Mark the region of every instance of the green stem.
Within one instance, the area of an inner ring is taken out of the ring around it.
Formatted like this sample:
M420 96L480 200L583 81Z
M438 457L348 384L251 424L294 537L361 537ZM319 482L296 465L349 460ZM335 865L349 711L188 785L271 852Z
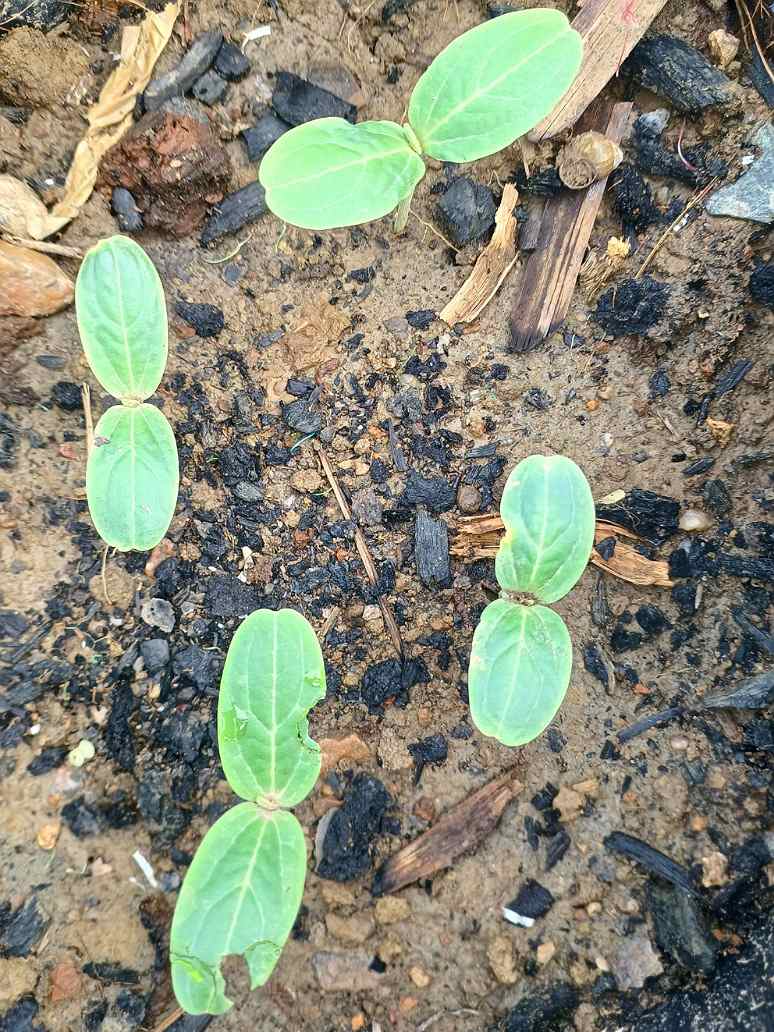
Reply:
M413 188L410 193L401 201L395 210L394 217L394 232L398 235L402 234L406 227L410 211L411 202L413 198L414 190Z

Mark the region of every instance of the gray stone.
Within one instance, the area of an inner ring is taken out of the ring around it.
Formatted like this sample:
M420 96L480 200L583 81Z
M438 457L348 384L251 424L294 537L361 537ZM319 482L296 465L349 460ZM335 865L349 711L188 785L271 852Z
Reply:
M156 638L143 641L139 647L146 671L152 676L162 671L168 665L170 658L170 648L168 643L165 639Z
M423 584L428 587L443 586L448 584L450 579L450 568L448 530L446 524L441 520L433 519L420 510L417 514L415 525L415 561L418 574Z
M647 979L662 973L663 966L653 948L646 930L641 928L622 941L618 950L611 959L611 968L620 989L624 991L643 987Z
M199 35L195 40L177 67L171 71L151 81L144 92L143 101L146 110L151 111L158 109L169 97L181 96L190 90L194 84L212 65L223 42L221 30L210 30Z
M175 621L175 615L171 603L164 599L158 598L152 598L145 601L141 608L141 619L150 626L158 628L168 634L174 629Z
M769 123L762 125L753 138L754 144L761 149L761 154L746 173L735 182L721 188L713 193L705 206L709 215L726 216L769 224L774 222L774 128Z
M193 96L198 100L208 106L213 106L221 100L224 96L228 87L227 82L213 70L209 70L194 83L192 90Z
M382 500L377 496L375 491L371 486L355 492L352 497L352 516L361 527L371 527L378 526L382 523L382 519L384 506Z

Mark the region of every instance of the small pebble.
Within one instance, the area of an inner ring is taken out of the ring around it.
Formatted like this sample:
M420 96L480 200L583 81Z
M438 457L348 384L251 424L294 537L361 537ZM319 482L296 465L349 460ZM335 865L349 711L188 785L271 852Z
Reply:
M687 509L681 515L679 522L680 529L685 531L692 532L704 531L713 525L713 520L708 514L700 510L694 509Z
M458 488L457 495L457 506L460 511L465 514L475 514L479 512L481 507L482 497L478 488L473 485L467 484L463 484Z

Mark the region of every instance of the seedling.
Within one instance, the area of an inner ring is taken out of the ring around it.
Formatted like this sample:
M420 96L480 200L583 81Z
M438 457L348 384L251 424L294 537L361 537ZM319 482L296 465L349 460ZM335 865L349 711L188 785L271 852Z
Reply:
M311 626L296 611L257 610L245 619L232 639L221 680L217 719L220 757L225 776L234 792L246 801L224 813L209 830L196 853L182 885L171 928L170 952L173 986L179 1004L186 1012L220 1014L231 1008L219 964L229 954L242 954L248 966L252 989L264 984L273 970L297 916L303 893L307 859L302 827L289 810L308 795L320 774L321 757L318 745L308 737L307 711L325 695L325 673L321 650Z
M158 389L168 357L167 316L162 285L153 264L140 246L127 237L115 236L102 241L88 251L79 271L75 292L78 327L87 361L100 385L121 403L107 409L97 424L89 450L86 481L89 508L96 530L107 544L123 551L152 549L164 537L174 513L179 483L178 456L173 432L163 413L145 401Z
M553 719L566 693L572 668L572 648L569 633L561 617L545 605L561 599L576 584L587 564L594 540L595 510L590 488L581 469L567 457L532 455L520 462L510 474L499 507L506 530L495 559L495 573L503 595L486 607L474 634L469 666L468 685L472 719L480 731L511 747L534 740Z
M282 135L266 153L259 170L259 180L265 189L267 206L280 218L299 227L319 230L352 225L377 219L396 209L396 231L404 228L414 190L426 172L422 155L448 162L470 162L499 151L532 128L549 113L574 80L581 62L583 40L560 11L538 9L503 15L469 30L446 47L419 79L409 101L407 123L401 125L388 121L368 121L354 125L340 118L323 118L299 126Z

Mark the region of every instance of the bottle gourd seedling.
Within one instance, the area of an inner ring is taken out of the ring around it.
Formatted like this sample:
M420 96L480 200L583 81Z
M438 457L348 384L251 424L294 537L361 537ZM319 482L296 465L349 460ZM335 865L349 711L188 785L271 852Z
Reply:
M221 1014L231 1007L219 967L224 956L241 953L248 966L252 989L264 984L273 970L297 916L303 892L307 859L302 827L289 810L308 795L320 774L321 758L319 747L308 736L307 711L325 695L325 674L322 653L311 625L295 611L257 610L246 618L235 633L226 659L220 687L217 720L220 757L225 776L234 792L246 801L234 806L210 828L196 853L182 885L171 928L170 951L174 992L182 1008L189 1013Z
M588 562L594 539L595 511L591 490L581 469L567 457L532 455L520 462L509 475L499 508L506 531L496 556L495 573L504 596L487 605L474 634L469 666L468 685L472 718L479 730L509 746L523 745L537 737L553 719L566 693L572 668L572 648L569 634L561 617L546 606L564 597L577 582Z
M322 118L296 127L278 138L264 157L258 172L268 207L282 220L303 228L319 230L348 226L377 219L396 209L396 231L404 229L413 192L426 171L422 154L447 162L471 162L505 148L547 116L574 80L581 62L583 40L560 11L541 9L504 14L459 36L439 54L417 82L409 102L407 123L402 126L389 121L368 121L354 125L341 118Z
M157 390L166 365L168 349L166 309L162 284L152 263L141 247L127 237L115 236L101 241L87 252L76 280L75 298L78 326L87 362L102 388L121 402L107 409L96 426L88 455L86 481L89 510L98 533L108 545L123 551L153 549L165 535L174 513L179 483L178 456L173 432L163 413L145 401Z

